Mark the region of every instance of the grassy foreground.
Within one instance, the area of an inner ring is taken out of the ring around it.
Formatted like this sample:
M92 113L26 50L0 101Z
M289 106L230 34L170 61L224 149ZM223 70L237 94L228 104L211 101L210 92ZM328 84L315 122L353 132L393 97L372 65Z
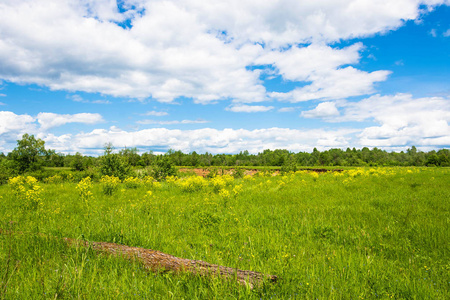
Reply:
M280 176L264 175L237 179L227 176L204 179L200 177L170 178L164 183L155 183L150 179L143 180L131 179L119 184L106 179L101 183L63 181L56 177L43 182L23 181L0 186L0 228L14 232L10 234L0 234L0 299L250 299L450 299L450 168L365 168L322 174L302 172ZM139 263L95 253L92 249L68 247L58 236L124 244L153 249L184 258L203 260L211 263L280 276L278 283L266 283L252 290L232 281L166 273L156 274L146 272Z

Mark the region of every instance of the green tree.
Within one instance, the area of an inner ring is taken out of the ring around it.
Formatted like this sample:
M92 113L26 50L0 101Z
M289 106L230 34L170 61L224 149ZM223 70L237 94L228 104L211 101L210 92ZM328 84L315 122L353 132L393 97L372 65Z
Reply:
M163 180L168 176L172 176L176 175L176 170L174 166L174 164L170 157L166 155L162 155L157 157L157 158L154 162L152 170L152 176L157 180Z
M87 168L84 157L83 156L81 153L77 152L73 157L73 158L71 162L71 166L74 171L83 171Z
M114 148L111 143L105 144L105 150L104 154L100 159L100 173L103 175L113 176L117 177L122 180L131 175L132 170L127 158L119 154L113 152Z
M23 173L27 171L33 171L41 169L42 165L42 159L47 153L45 147L45 143L43 140L34 138L34 135L24 134L21 140L17 140L17 146L11 153L12 158L16 165L19 173Z
M137 166L139 163L140 157L138 153L140 151L135 147L133 148L125 148L120 151L119 152L120 155L127 158L129 164L133 166Z

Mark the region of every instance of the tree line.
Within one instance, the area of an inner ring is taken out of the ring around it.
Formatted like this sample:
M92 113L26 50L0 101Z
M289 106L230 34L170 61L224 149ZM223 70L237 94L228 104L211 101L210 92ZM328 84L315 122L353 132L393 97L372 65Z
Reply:
M21 139L17 141L17 147L12 151L6 154L0 152L0 173L22 173L39 170L43 167L68 167L78 171L82 171L92 168L103 169L104 173L108 173L107 168L116 168L143 167L152 166L163 161L172 165L179 166L207 167L214 166L277 166L281 167L289 165L302 166L441 166L445 167L450 166L450 153L449 149L433 150L427 152L419 151L414 145L405 151L397 152L389 152L376 148L370 149L366 147L359 149L333 149L321 151L314 148L312 152L300 152L296 153L281 149L273 150L268 149L256 154L251 154L247 151L242 151L237 154L223 154L199 153L195 152L185 153L171 149L163 155L157 155L152 152L139 153L138 148L125 148L116 152L111 144L105 145L104 154L98 157L86 156L79 153L73 154L58 153L54 150L46 149L44 141L28 134L24 134Z

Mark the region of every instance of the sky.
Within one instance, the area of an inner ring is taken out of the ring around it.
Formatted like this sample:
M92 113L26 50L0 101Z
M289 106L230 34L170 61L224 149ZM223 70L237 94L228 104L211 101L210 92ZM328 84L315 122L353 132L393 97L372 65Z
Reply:
M0 152L11 152L25 132L45 141L46 148L67 154L102 155L105 143L112 143L116 149L135 147L141 152L165 153L169 149L201 153L238 153L245 150L255 154L266 149L285 149L294 152L343 148L379 148L389 151L403 151L415 145L422 152L450 147L450 0L225 0L219 1L185 0L0 0Z

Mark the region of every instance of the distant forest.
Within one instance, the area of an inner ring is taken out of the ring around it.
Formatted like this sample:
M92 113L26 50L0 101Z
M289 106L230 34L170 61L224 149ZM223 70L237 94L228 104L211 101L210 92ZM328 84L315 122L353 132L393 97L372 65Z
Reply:
M250 154L247 150L236 154L224 154L198 153L194 151L186 154L181 151L169 150L165 155L157 155L150 152L139 153L138 148L127 148L115 151L111 144L105 146L105 154L99 157L85 156L79 153L73 154L56 153L55 150L47 150L44 146L44 141L37 139L32 135L25 134L22 139L17 141L19 145L9 154L0 153L0 170L7 168L17 169L19 172L44 167L69 167L80 171L99 166L102 157L109 155L119 156L131 166L138 167L144 167L152 165L159 159L169 160L173 165L180 166L206 167L213 166L277 166L281 167L286 165L309 166L440 166L445 167L450 166L450 153L449 149L434 150L427 152L419 151L413 146L404 152L389 152L376 148L370 149L366 147L361 149L349 148L345 150L335 149L320 151L315 148L312 152L302 152L294 153L283 149L271 150L267 149L257 154Z

